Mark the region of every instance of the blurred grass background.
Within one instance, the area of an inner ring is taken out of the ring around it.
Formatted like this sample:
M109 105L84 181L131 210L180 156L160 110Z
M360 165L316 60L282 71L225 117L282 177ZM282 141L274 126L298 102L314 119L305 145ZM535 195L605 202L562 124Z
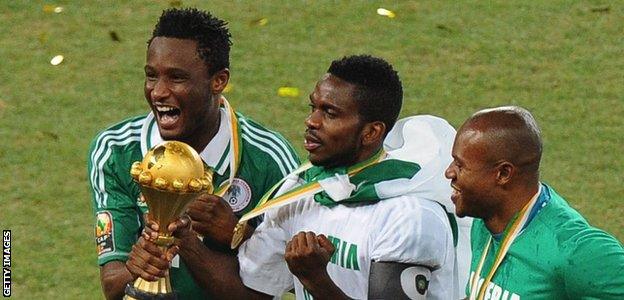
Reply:
M403 115L432 114L446 118L456 127L477 109L506 104L522 105L532 111L542 127L545 145L541 179L551 184L595 225L615 235L621 242L624 238L622 196L624 192L623 138L624 124L624 3L611 1L327 1L158 1L3 1L0 5L0 158L0 228L13 230L13 297L20 299L42 298L85 299L101 298L93 235L93 220L86 176L87 145L98 131L124 118L148 112L143 95L143 70L146 42L161 11L173 5L194 6L213 11L216 16L229 21L234 43L231 55L232 90L225 95L238 110L285 135L303 156L302 140L303 120L307 113L308 94L333 59L350 54L369 53L387 58L400 73L405 91ZM299 87L301 94L293 98L278 97L276 91L281 86ZM379 6L394 11L395 19L375 14ZM56 55L64 55L64 61L56 67L49 62ZM61 13L54 13L54 7L63 7ZM120 41L111 39L112 31Z

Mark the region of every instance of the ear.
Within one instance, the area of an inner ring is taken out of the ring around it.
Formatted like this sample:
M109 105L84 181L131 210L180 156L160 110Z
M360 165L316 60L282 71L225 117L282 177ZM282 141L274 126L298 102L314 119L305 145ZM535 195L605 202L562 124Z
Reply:
M212 92L214 95L221 94L227 85L229 81L230 74L228 68L225 68L219 71L218 71L212 76L210 84L211 84Z
M512 163L505 161L499 163L496 167L497 171L496 182L500 185L504 185L511 181L511 180L515 174L515 167Z
M362 130L361 139L362 145L366 146L371 145L375 145L381 143L383 143L383 139L386 131L386 126L384 122L378 121L373 121L375 122L366 123Z

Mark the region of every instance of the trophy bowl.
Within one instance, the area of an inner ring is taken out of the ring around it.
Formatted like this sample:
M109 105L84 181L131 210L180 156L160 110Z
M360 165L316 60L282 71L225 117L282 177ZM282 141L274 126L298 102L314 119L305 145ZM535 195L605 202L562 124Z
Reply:
M174 238L167 228L170 223L181 216L190 202L202 193L212 193L213 189L212 180L212 171L206 168L198 153L191 147L183 142L175 141L166 141L155 146L144 156L143 160L133 163L130 173L139 186L148 208L148 217L159 225L158 239L154 242L160 247L165 250L173 244ZM133 284L128 284L125 291L126 295L125 299L177 299L171 286L169 277L167 276L152 282L138 277Z

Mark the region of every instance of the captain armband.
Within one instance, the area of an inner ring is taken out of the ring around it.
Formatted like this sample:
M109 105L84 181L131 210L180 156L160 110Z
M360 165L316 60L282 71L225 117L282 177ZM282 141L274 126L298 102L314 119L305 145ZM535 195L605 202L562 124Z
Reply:
M369 284L368 299L409 299L424 300L426 297L431 277L431 270L426 267L408 264L393 262L372 262L369 279Z

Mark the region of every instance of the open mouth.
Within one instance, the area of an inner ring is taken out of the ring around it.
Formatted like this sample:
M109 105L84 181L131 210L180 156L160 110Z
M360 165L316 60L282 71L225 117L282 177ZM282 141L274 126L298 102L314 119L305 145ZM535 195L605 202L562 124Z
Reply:
M161 127L166 128L174 126L177 121L179 120L181 112L178 108L170 106L160 105L154 105L155 109L159 123Z
M321 146L319 139L314 136L310 134L306 134L304 138L304 148L308 151L312 151L316 149Z

